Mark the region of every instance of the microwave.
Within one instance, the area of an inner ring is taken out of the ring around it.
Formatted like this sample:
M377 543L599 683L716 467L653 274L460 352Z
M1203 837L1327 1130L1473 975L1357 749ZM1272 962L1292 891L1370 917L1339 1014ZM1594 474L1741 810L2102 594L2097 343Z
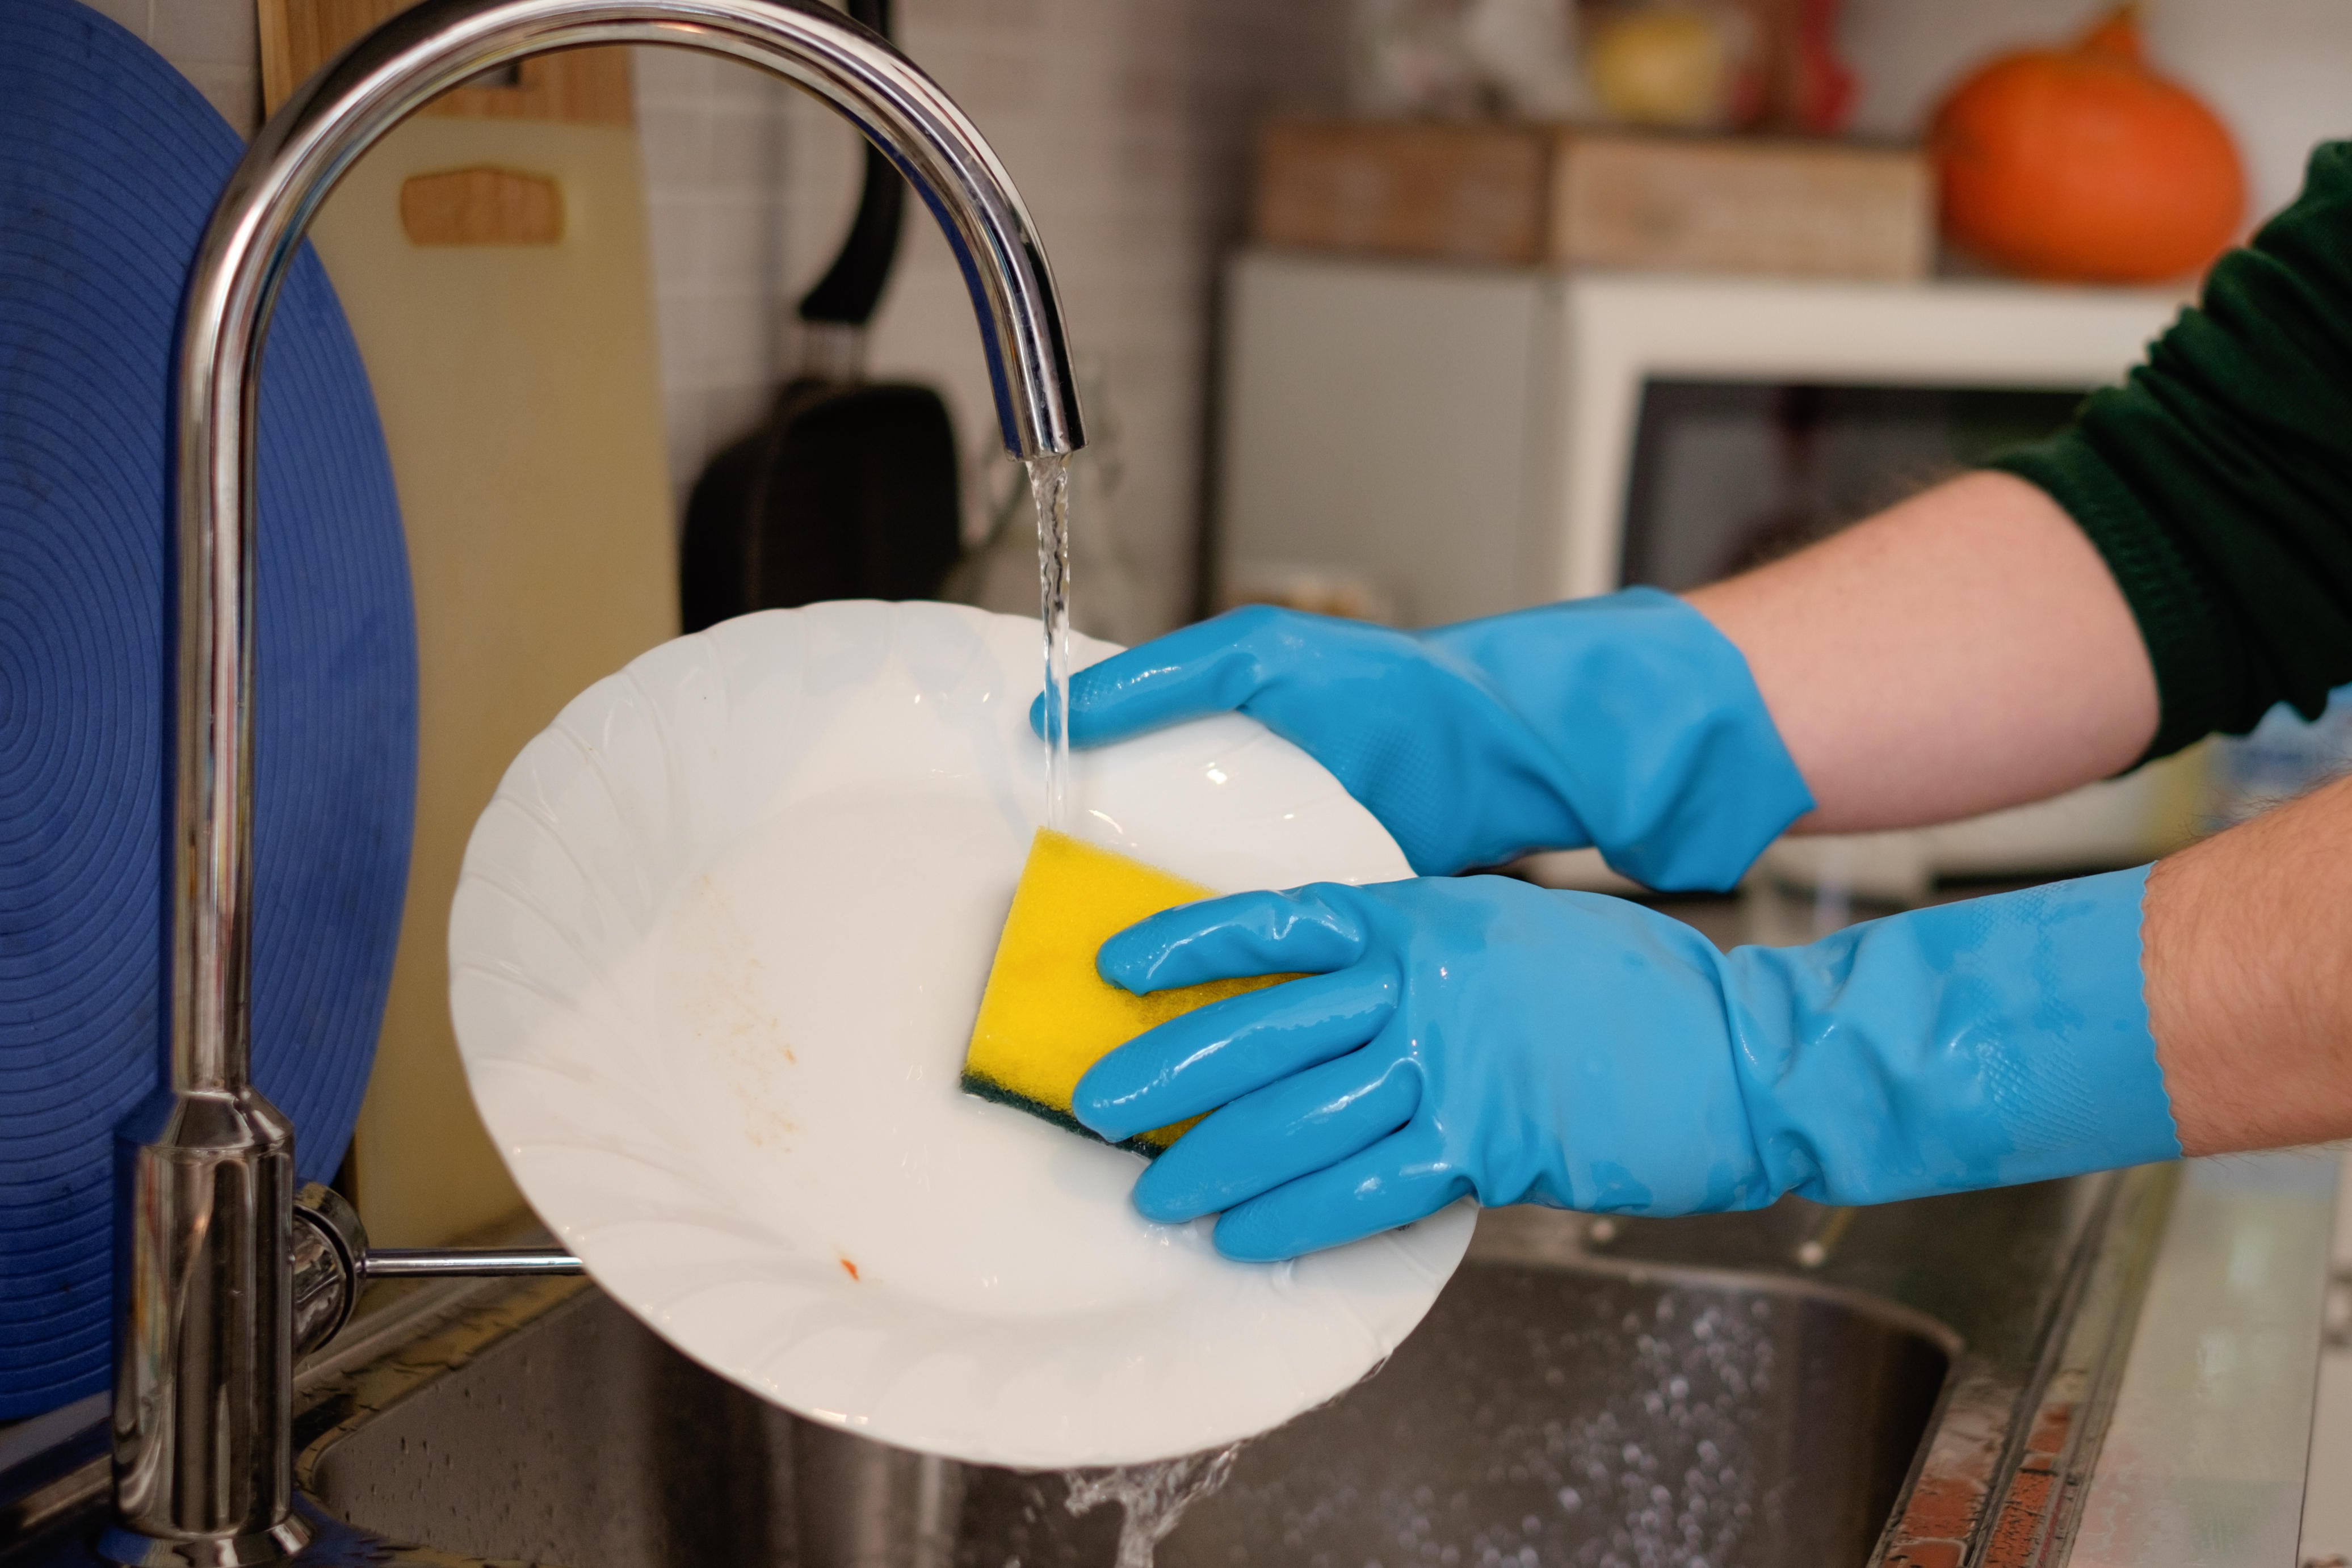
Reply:
M2054 431L2090 389L2119 381L2186 301L2175 291L2053 287L1981 280L1872 283L1464 266L1246 249L1230 258L1224 277L1213 560L1222 602L1274 601L1421 627L1643 583L1684 591L1832 531L2015 442ZM2199 814L2202 762L2194 755L2037 804L1926 831L1783 841L1760 864L1798 879L1833 874L1898 903L1921 897L1938 881L2038 876L2138 863L2185 841ZM1539 857L1529 873L1563 885L1624 888L1590 854Z

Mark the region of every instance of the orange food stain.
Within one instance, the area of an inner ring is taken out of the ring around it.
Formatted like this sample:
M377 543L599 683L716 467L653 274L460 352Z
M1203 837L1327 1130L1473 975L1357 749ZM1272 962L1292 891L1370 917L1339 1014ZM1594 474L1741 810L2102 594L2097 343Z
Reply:
M838 1259L841 1267L853 1281L858 1281L860 1277L859 1271L856 1264L845 1256Z

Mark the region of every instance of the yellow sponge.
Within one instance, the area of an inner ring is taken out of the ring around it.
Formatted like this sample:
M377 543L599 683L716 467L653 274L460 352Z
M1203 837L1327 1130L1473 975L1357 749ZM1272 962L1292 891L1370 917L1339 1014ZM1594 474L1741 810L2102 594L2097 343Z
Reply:
M1107 938L1158 911L1214 895L1213 891L1049 829L1039 829L1032 844L992 964L964 1063L961 1084L970 1092L1022 1109L1092 1137L1072 1113L1074 1088L1084 1072L1111 1050L1160 1023L1210 1002L1276 983L1290 976L1252 977L1138 996L1101 979L1095 967L1097 950ZM1123 1145L1156 1156L1193 1124L1189 1121L1140 1134Z

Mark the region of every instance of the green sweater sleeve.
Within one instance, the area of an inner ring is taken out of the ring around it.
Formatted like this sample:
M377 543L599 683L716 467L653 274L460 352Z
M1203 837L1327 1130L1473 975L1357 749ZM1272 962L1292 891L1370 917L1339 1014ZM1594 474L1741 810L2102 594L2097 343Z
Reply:
M2314 152L2302 197L2212 268L2199 306L2184 310L2123 386L2093 393L2066 431L1990 463L2044 488L2074 517L2104 557L2135 613L2158 682L2162 717L2147 758L2167 755L2215 730L2242 734L2280 699L2315 718L2332 687L2352 681L2352 142L2331 142Z

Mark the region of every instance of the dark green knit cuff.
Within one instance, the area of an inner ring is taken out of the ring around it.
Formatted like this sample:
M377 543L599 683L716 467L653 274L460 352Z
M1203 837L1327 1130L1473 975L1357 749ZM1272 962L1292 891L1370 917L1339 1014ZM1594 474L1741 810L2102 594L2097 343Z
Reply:
M2226 645L2229 631L2189 559L2077 429L1995 456L1985 466L2017 476L2046 492L2073 517L2100 553L2132 610L2153 667L2160 702L2159 727L2140 763L2172 754L2216 729L2228 695L2228 675L2210 657L2211 649Z

